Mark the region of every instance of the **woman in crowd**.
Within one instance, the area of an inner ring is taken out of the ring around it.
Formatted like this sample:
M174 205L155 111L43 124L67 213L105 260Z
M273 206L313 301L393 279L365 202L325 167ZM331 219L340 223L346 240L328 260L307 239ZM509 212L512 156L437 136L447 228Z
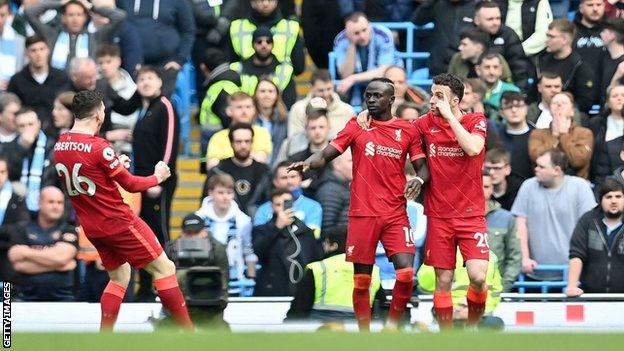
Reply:
M602 116L598 116L590 119L590 128L594 135L594 151L591 164L591 179L596 185L601 184L605 177L611 175L616 168L624 165L620 156L623 142L624 128L624 119L623 115L624 103L624 85L618 85L608 89L606 103L607 108Z
M281 146L283 140L287 138L287 109L281 97L281 94L276 84L268 77L262 77L258 82L254 96L254 100L258 113L258 117L256 123L265 128L270 132L273 145L273 151L268 163L272 164L276 158Z
M59 93L54 101L52 113L54 126L57 131L59 135L67 131L72 127L74 120L71 110L72 101L75 93L70 91Z

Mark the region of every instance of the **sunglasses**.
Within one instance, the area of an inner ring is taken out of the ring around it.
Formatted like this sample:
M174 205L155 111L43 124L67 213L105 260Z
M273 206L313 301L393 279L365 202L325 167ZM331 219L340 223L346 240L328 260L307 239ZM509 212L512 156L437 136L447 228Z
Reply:
M258 39L253 42L256 44L260 44L264 42L268 44L272 44L273 42L273 40L268 38L264 39L260 38L262 39Z

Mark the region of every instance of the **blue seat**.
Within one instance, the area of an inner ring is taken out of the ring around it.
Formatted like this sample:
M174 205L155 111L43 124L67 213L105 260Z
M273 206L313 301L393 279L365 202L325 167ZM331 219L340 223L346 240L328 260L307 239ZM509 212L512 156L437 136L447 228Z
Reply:
M563 276L562 280L552 281L526 281L526 275L521 273L518 277L517 281L514 283L514 287L518 288L518 293L523 294L525 293L527 288L539 288L542 293L547 293L551 290L556 290L561 293L567 285L568 271L568 265L539 265L533 270L536 272L561 272Z
M191 106L193 100L193 96L196 95L195 78L195 69L190 61L184 64L177 76L176 86L171 99L177 112L179 117L180 131L179 130L180 144L184 146L182 152L184 156L190 156L190 143L188 142L190 138L190 126L191 122L190 118Z

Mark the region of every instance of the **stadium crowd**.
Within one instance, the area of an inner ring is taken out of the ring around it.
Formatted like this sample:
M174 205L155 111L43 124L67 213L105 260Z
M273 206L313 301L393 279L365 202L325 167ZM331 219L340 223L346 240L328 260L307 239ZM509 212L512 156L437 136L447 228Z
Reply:
M132 173L149 176L160 159L170 166L173 177L141 194L122 194L154 231L163 247L170 247L170 213L175 188L182 180L175 176L180 146L180 115L190 112L173 103L178 75L188 75L187 67L194 67L201 147L198 161L206 179L196 214L204 223L205 232L189 217L183 221L183 232L211 240L213 249L227 253L227 270L222 259L212 263L226 273L231 287L252 284L254 296L297 296L297 301L320 298L300 292L325 274L314 261L345 253L340 231L348 221L352 157L346 152L322 170L301 173L285 171L290 163L303 160L325 147L362 107L362 90L371 79L383 76L395 82L396 97L393 114L412 121L429 109L428 78L446 71L462 78L466 90L460 106L466 112L483 112L489 117L483 185L487 203L488 244L498 260L494 284L503 292L512 291L519 274L532 281L562 281L564 272L539 270L544 265L568 266L565 290L571 297L587 292L624 292L624 1L470 0L116 0L0 0L0 281L13 281L23 301L98 301L108 279L96 253L81 230L67 198L85 192L77 171L57 168L51 155L55 148L73 149L72 143L54 144L57 137L72 126L71 102L76 91L97 89L104 95L107 117L100 134L120 153L132 157ZM415 52L429 52L428 61L407 69L405 33L383 26L388 22L433 23L433 28L419 30L412 46ZM426 237L423 206L412 200L407 205L414 241L420 249ZM137 289L129 289L126 301L154 301L150 275L137 272ZM308 95L298 97L295 76L311 71ZM382 281L394 278L381 248L377 255ZM60 184L57 174L67 172L78 186ZM444 148L425 150L428 157L444 157ZM415 177L414 170L406 166L405 177ZM323 260L328 264L345 264L339 260Z

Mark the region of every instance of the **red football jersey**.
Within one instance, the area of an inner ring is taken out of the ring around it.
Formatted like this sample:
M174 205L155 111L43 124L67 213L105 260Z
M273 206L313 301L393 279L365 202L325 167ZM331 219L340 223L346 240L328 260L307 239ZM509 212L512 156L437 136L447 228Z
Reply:
M353 159L353 180L351 184L351 194L349 216L380 216L395 213L405 213L406 200L404 196L405 181L404 171L406 159L408 152L412 161L424 157L422 150L421 140L416 129L410 122L396 118L383 122L372 120L370 128L363 130L357 123L353 117L330 144L343 153L350 146Z
M73 132L68 132L61 135L54 148L54 158L56 171L70 198L85 233L90 238L112 235L125 230L132 224L135 217L131 209L123 200L116 183L112 180L113 176L122 171L124 166L118 161L117 156L109 143L104 139L97 136Z
M485 148L478 155L471 157L466 154L459 144L451 127L442 117L438 117L429 112L414 122L424 141L427 154L427 162L430 172L430 181L425 194L425 215L443 218L483 216L485 212L485 202L482 183L482 174L485 152ZM479 135L485 139L487 126L486 117L481 113L464 114L459 122L469 133Z

